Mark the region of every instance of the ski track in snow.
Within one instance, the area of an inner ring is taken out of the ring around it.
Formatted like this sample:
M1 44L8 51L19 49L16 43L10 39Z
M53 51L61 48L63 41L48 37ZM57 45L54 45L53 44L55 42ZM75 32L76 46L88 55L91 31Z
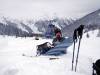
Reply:
M90 38L86 38L85 36L87 35L83 35L84 39L82 39L81 44L79 58L77 69L77 72L71 71L72 54L73 48L73 43L67 50L67 54L60 56L44 56L34 57L36 54L36 45L40 44L44 42L52 42L52 40L50 39L46 39L34 40L34 38L23 38L7 37L3 38L5 37L0 36L0 75L67 75L92 75L92 65L93 61L94 61L100 57L100 51L97 49L100 49L99 44L100 38L96 37L94 37L95 35L92 36L90 35ZM32 57L26 57L21 55L24 53L30 56L34 56ZM49 58L58 58L60 59L49 60ZM91 32L90 32L90 34L94 34ZM74 65L75 67L75 62ZM78 44L77 42L76 44ZM75 60L76 62L76 59Z

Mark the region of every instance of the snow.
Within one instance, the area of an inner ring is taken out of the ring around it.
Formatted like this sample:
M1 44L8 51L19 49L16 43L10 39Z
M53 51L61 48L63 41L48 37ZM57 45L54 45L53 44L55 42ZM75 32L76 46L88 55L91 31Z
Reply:
M0 23L3 23L5 26L7 24L4 20L2 16L0 14Z
M36 53L36 45L41 44L45 42L52 42L52 39L44 39L40 38L39 40L35 40L33 36L33 38L19 38L4 36L6 37L0 36L0 75L67 75L92 75L92 63L97 59L100 57L100 45L99 47L100 42L100 38L98 37L96 37L96 35L98 31L97 30L93 32L95 33L91 32L93 31L89 32L90 38L86 38L86 34L84 34L83 39L81 41L80 51L78 64L77 68L77 72L71 71L72 54L73 48L73 44L69 47L66 49L68 50L67 54L60 56L43 56L35 57ZM50 57L55 57L60 59L50 60L49 59ZM24 53L29 56L23 56L22 57L23 52ZM34 56L32 57L28 57L30 56ZM78 44L77 42L76 44Z
M19 23L18 22L16 23L18 28L24 31L28 32L29 31L24 28L26 27L24 27Z
M35 24L35 21L31 20L27 21L28 20L23 20L22 23L30 27L34 33L42 33L40 32L39 32L37 27L33 24Z
M98 15L100 16L100 12Z

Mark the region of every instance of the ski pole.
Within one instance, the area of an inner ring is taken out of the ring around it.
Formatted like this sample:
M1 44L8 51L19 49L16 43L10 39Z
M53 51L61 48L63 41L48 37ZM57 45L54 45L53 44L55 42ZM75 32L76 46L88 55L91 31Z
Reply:
M81 38L79 38L79 42L77 55L76 60L75 71L76 73L77 65L78 61L79 53L80 46Z
M73 70L74 59L75 49L75 41L74 39L74 43L73 52L72 63L72 72Z

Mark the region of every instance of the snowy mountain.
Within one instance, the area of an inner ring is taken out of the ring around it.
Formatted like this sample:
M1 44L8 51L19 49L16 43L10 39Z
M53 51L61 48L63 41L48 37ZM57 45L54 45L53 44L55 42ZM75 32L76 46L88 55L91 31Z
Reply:
M70 19L71 20L65 19L61 19L57 18L50 20L41 20L35 21L33 20L21 21L14 19L2 17L0 17L0 27L1 25L0 30L0 34L3 35L10 35L14 36L12 35L23 36L32 36L33 33L40 33L44 34L44 33L46 30L49 24L53 23L53 24L62 29L67 25L71 24L74 20Z
M32 31L29 27L17 20L3 17L3 18L0 19L0 34L3 35L16 36L29 36L29 33L32 33Z
M7 18L3 17L0 17L0 27L1 25L0 30L0 34L3 35L10 35L25 36L32 36L33 33L40 33L44 34L46 32L48 25L52 23L53 24L58 27L62 30L64 36L72 36L72 34L75 28L77 28L80 24L84 24L85 25L85 29L87 29L87 31L93 30L98 28L99 30L100 28L100 9L98 10L93 12L75 21L75 20L63 18L65 19L62 18L58 18L58 17L48 20L49 19L41 19L36 21L32 20L21 21L14 19Z
M45 20L39 20L35 22L34 26L38 28L38 32L39 31L44 33L46 30L48 26L48 25L52 23L53 24L57 27L61 29L62 29L68 25L74 22L74 20L70 19L65 19L67 18L64 19L60 18L62 19L58 18L53 18L55 19Z
M76 28L81 24L85 25L85 29L86 28L89 30L93 30L98 28L99 30L100 28L100 9L98 10L97 10L81 18L77 20L72 24L71 23L68 27L67 25L63 30L64 34L65 35L69 36L72 35L73 32L75 28Z

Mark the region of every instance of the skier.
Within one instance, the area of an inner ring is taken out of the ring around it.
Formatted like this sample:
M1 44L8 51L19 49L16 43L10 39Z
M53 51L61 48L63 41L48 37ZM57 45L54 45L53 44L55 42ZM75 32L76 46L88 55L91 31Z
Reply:
M54 31L55 37L58 32L61 34L62 37L62 34L60 29L56 27L55 26Z
M63 38L62 35L61 30L56 28L55 31L55 39L54 37L52 44L53 42L54 47L55 46L60 43L64 40L64 36Z
M37 55L36 56L43 54L44 54L52 48L55 47L49 42L45 42L45 43L38 45L37 46Z
M49 24L45 33L45 37L48 38L53 38L55 34L54 35L54 31L55 25L51 24Z
M42 44L38 45L37 46L37 55L36 56L43 54L44 54L52 48L54 48L57 44L61 43L64 39L62 36L61 30L59 28L55 27L54 30L54 32L51 32L55 34L55 38L53 39L52 44L50 42L46 42Z

